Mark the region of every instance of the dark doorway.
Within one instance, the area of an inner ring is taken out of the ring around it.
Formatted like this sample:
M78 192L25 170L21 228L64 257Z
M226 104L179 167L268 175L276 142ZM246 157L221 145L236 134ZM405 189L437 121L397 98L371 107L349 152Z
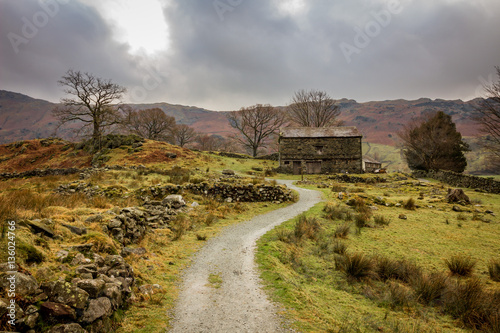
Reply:
M306 169L308 174L317 174L321 173L321 161L313 161L311 162L306 162Z
M293 173L294 175L298 175L301 174L301 161L293 161Z

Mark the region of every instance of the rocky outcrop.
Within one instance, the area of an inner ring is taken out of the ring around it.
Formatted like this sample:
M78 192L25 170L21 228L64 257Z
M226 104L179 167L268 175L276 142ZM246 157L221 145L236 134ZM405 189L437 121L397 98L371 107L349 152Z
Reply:
M120 255L109 255L105 258L95 253L93 259L87 264L74 267L75 277L70 281L66 278L44 283L40 287L35 279L27 273L17 272L3 272L1 281L7 281L3 277L13 275L18 277L15 291L19 294L16 305L16 324L15 329L21 332L36 332L41 331L41 324L47 329L47 325L52 326L46 331L56 333L108 332L112 330L111 319L113 312L124 306L130 297L135 280L133 270ZM0 299L0 314L3 318L6 313L3 309L10 302L6 299ZM9 288L5 283L1 283L2 289ZM21 309L18 304L23 304ZM6 265L0 265L3 269Z

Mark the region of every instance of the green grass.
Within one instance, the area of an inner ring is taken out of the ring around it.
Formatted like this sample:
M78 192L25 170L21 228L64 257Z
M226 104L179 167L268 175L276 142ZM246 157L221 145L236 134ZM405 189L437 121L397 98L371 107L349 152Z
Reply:
M436 294L443 289L438 275L428 275L438 272L447 276L448 270L445 260L458 255L472 258L477 263L473 275L491 290L500 290L500 284L490 278L488 269L493 259L498 257L499 218L482 214L490 223L472 219L475 206L464 207L466 212L460 213L467 218L457 221L458 213L451 211L452 205L445 203L446 187L438 183L421 184L413 180L368 185L356 184L365 190L361 193L368 206L376 207L375 215L378 220L391 221L390 225L373 223L371 227L350 234L342 242L348 248L338 252L345 252L347 256L357 253L375 259L385 257L401 267L405 265L416 265L414 272L422 271L423 276L418 285L410 284L411 276L396 284L389 279L387 283L372 278L369 283L346 278L341 268L344 256L335 253L334 231L344 223L343 214L331 214L345 205L336 195L327 189L321 189L329 202L318 204L306 214L320 218L322 234L317 241L310 240L297 246L280 240L279 235L285 231L292 232L297 220L289 221L262 237L258 244L257 260L262 271L262 277L272 298L285 307L287 316L298 331L329 332L374 332L382 330L386 332L465 332L457 321L433 306L425 306L425 302L433 304ZM497 210L500 205L500 196L475 192L465 188L466 194L481 201L480 211ZM395 206L411 197L419 198L422 191L423 199L415 199L416 210L409 210ZM374 204L374 197L382 197L391 207ZM407 220L397 219L400 213L407 215ZM420 297L414 294L417 287Z

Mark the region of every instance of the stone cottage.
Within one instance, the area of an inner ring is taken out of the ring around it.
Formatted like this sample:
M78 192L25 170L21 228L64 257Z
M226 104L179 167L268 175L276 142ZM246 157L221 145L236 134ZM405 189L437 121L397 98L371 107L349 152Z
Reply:
M280 170L283 172L297 174L337 173L341 172L358 173L362 173L362 136L356 127L326 127L322 128L302 127L288 127L281 129L279 140L279 154Z
M364 172L370 173L374 173L376 170L380 170L382 167L382 163L368 156L363 156L363 168Z

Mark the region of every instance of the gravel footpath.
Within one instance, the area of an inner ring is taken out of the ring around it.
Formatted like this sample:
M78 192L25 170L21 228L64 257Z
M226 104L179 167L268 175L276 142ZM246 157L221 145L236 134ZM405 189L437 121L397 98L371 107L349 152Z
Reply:
M218 332L291 332L283 326L282 318L277 314L279 308L269 301L261 286L259 275L254 259L254 255L256 240L276 226L309 209L321 200L321 192L298 188L292 185L292 181L279 181L300 193L300 198L298 202L289 206L257 216L250 220L227 228L218 236L208 240L205 246L195 255L191 264L184 272L182 286L174 312L174 318L171 323L172 328L169 332ZM215 288L209 285L208 278L211 273L220 277L222 281L220 288Z

